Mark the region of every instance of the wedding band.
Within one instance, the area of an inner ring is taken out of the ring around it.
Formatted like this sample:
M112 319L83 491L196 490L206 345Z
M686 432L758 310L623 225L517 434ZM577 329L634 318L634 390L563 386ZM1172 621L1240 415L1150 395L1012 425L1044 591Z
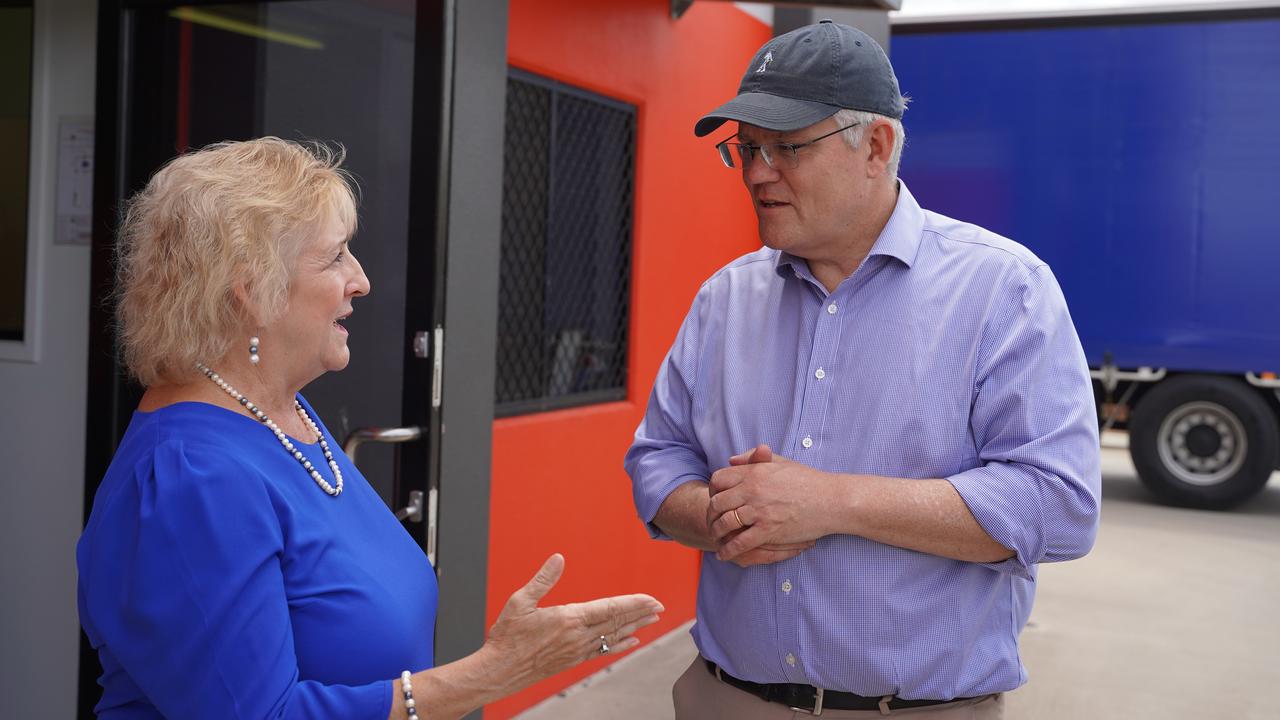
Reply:
M600 635L599 638L600 647L599 645L599 654L602 655L610 653L610 648L604 635Z
M747 527L747 524L743 521L738 512L736 507L732 512L741 529Z

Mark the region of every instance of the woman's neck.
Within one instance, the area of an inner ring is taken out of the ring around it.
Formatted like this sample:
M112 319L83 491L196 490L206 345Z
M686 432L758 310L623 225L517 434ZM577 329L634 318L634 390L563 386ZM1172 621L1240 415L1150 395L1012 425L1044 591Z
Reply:
M246 357L242 362L225 357L217 364L208 366L228 385L254 404L288 434L297 438L306 438L310 431L294 410L295 398L300 388L295 388L280 374L251 364ZM138 410L150 411L179 402L192 401L216 405L252 417L251 413L223 389L200 372L196 372L182 382L173 384L155 385L148 388L139 404Z
M290 382L284 373L275 368L251 364L246 353L243 358L223 357L218 364L209 366L226 383L246 397L268 415L277 421L286 414L292 415L296 396L301 388ZM205 377L199 376L201 380L230 400L229 396Z

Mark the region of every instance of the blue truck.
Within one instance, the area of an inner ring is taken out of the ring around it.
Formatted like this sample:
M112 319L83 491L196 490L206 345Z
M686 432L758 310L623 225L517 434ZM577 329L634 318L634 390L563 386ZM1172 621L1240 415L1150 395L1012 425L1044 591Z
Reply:
M1233 507L1260 492L1280 460L1280 328L1276 323L1280 295L1280 7L1254 7L1212 11L936 19L892 24L891 54L904 93L911 97L901 176L924 206L1018 240L1050 264L1063 289L1090 365L1102 427L1128 430L1130 455L1142 481L1159 500L1207 509Z

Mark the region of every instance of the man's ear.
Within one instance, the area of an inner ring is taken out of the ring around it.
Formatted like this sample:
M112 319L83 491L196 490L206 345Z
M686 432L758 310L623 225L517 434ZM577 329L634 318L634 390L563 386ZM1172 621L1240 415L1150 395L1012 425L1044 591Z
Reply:
M875 120L868 129L867 146L870 154L868 159L867 168L868 177L878 177L884 175L890 163L896 138L896 130L892 124L884 120Z

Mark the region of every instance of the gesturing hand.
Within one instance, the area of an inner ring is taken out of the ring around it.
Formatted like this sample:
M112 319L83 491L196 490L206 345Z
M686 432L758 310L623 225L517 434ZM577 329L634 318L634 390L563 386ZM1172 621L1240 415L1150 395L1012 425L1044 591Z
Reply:
M711 536L718 546L717 557L743 566L787 559L812 546L815 540L826 534L821 519L830 501L830 475L774 454L766 444L730 458L730 466L714 473L708 486L711 498L708 510L708 520Z
M538 607L538 602L552 589L563 573L564 557L554 553L531 580L511 596L490 631L486 646L494 657L494 671L505 685L513 691L602 654L600 637L604 636L610 653L624 652L640 644L632 634L638 629L656 622L664 607L656 599L644 594L623 595L558 606Z

